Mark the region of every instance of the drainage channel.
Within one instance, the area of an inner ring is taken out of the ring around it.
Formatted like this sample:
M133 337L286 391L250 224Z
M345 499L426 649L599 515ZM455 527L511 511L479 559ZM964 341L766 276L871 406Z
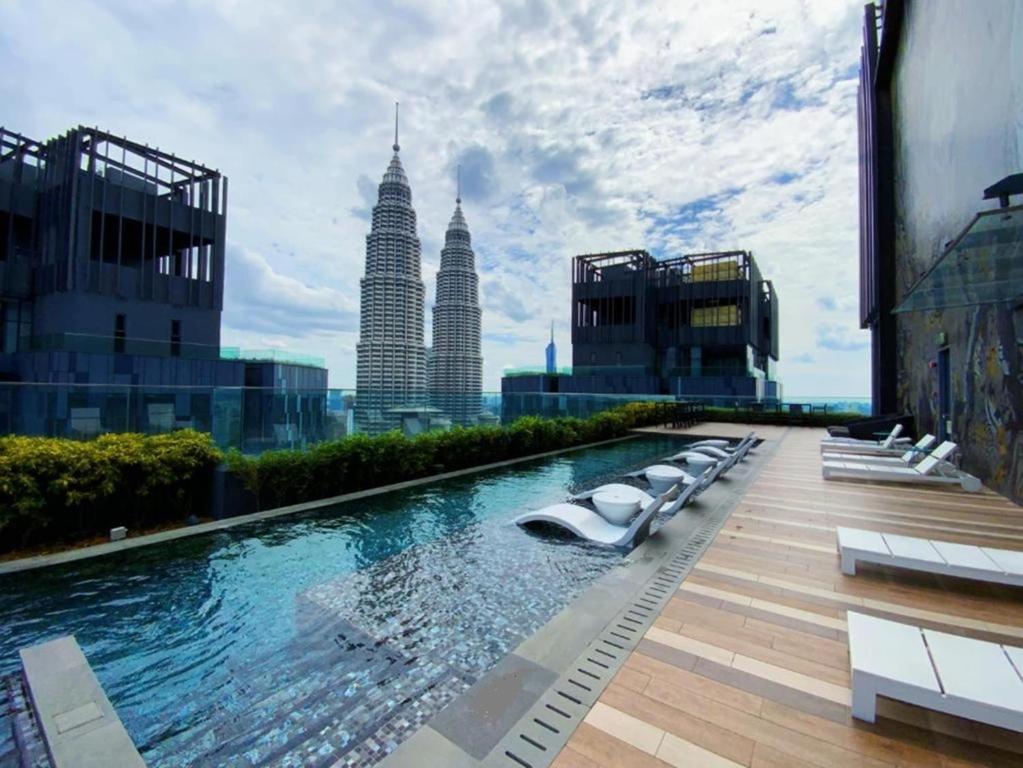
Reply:
M484 766L509 766L513 768L545 768L549 766L634 649L724 525L736 504L767 462L767 451L761 451L761 459L755 468L744 480L740 496L731 498L710 511L679 551L660 567L569 667L497 745L484 762Z

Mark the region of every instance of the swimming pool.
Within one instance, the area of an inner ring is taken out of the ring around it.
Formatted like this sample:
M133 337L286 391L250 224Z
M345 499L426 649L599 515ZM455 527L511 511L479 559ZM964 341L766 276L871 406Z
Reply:
M463 691L601 575L621 564L624 554L561 538L526 534L510 522L518 512L565 499L566 492L589 487L670 452L682 441L661 436L633 439L293 515L57 567L0 576L0 675L17 670L17 648L74 633L149 766L208 765L371 765Z

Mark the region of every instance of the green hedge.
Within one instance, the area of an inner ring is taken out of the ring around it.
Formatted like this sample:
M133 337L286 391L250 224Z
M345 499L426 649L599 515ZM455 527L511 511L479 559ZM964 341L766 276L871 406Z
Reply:
M246 488L255 494L258 508L267 509L330 497L369 488L623 436L632 428L655 423L658 407L652 403L630 403L585 419L524 417L507 426L459 428L409 438L395 432L373 437L358 435L316 445L304 450L271 451L251 458L232 451L228 457L228 466L242 477Z
M758 411L730 408L706 407L703 417L705 421L791 426L823 427L837 425L842 425L865 418L863 414L853 412L831 413L816 413L790 414L787 410L779 412L770 410Z
M86 442L57 438L8 436L0 438L0 552L41 544L63 542L108 532L111 527L122 525L132 529L173 521L184 521L193 511L203 515L208 510L212 471L223 458L209 435L187 429L164 435L111 434Z

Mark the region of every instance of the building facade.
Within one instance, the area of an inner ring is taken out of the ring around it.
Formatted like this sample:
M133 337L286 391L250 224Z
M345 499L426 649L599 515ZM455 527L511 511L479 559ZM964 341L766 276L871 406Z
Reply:
M860 170L860 242L861 324L872 332L872 388L876 413L913 413L919 433L929 432L960 444L963 467L999 492L1023 502L1023 270L1023 146L1023 71L1020 42L1023 38L1023 1L1010 0L970 3L941 0L926 3L888 0L882 10L871 4L865 7L859 102Z
M227 181L218 171L107 132L80 126L43 143L0 127L0 383L0 431L28 434L88 436L105 431L160 431L186 426L210 430L217 404L213 388L238 388L237 416L217 439L236 445L257 426L243 419L243 411L274 417L273 389L309 391L302 416L310 430L323 415L327 371L319 366L223 357L219 341L224 288ZM243 391L255 379L270 390Z
M660 395L728 402L769 400L781 396L773 368L778 356L778 300L771 282L763 279L751 254L745 251L689 255L658 261L642 250L580 255L573 261L572 318L572 375L508 376L501 381L503 393L525 392Z
M481 316L477 275L469 230L461 208L460 192L456 198L456 206L447 230L437 278L436 300L433 311L433 330L432 355L428 388L433 405L449 416L453 425L469 426L477 423L481 410L482 374L481 335Z
M424 344L424 312L425 286L421 278L421 244L417 235L416 214L412 204L410 186L400 160L396 113L394 154L379 186L377 205L373 208L371 230L366 239L366 273L361 281L360 336L357 346L357 401L356 426L359 431L377 433L400 427L410 410L427 406L426 387L426 350Z

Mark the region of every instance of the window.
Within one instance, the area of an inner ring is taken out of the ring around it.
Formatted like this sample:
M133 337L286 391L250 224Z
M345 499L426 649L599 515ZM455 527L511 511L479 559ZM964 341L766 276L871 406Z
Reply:
M171 330L170 334L171 338L170 355L174 357L180 357L181 347L181 328L179 320L171 320Z
M114 333L114 353L125 353L126 326L126 316L123 314L118 314L115 316Z

